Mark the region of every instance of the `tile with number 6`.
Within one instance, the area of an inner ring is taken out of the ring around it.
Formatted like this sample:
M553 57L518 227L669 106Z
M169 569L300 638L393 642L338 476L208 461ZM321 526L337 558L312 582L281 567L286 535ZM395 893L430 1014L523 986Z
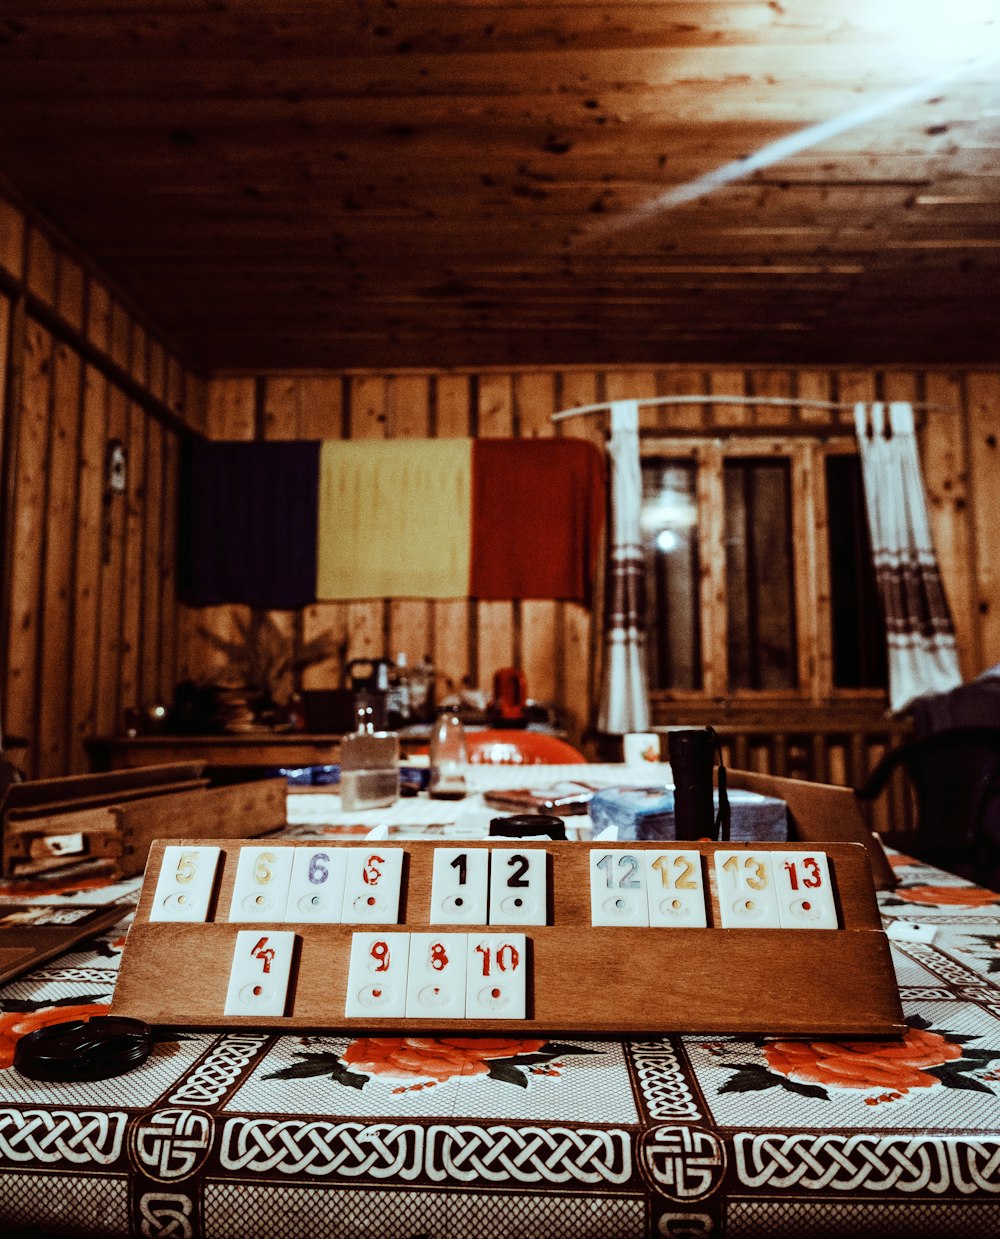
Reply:
M429 920L431 924L462 924L485 925L487 921L489 882L489 851L482 848L434 848L431 900Z
M286 922L340 923L346 870L346 848L327 847L295 847L289 890L284 918Z
M466 987L467 936L463 934L416 933L410 935L406 1006L405 1017L428 1019L461 1019L465 1017Z
M777 886L779 917L782 928L838 929L839 925L828 861L825 853L816 851L800 851L770 854Z
M504 1020L526 1018L527 999L526 980L528 968L527 959L527 942L524 934L471 934L467 935L466 1019Z
M642 853L648 901L649 925L656 927L706 927L707 923L705 892L700 852L687 849L666 849L660 852L646 851Z
M149 921L204 922L207 918L213 893L220 854L219 847L194 847L183 845L165 846L149 916Z
M359 847L347 849L347 863L342 911L342 923L398 924L404 849L382 847L377 843L363 848Z
M775 884L769 853L765 851L737 850L717 850L715 854L715 871L721 923L723 928L779 928L780 924Z
M352 934L351 951L345 1008L345 1017L362 1019L383 1018L402 1018L406 1013L406 990L409 949L409 935L402 932L365 932Z
M547 921L547 853L541 849L521 849L515 847L492 849L490 864L489 925L545 925Z
M267 1016L284 1016L286 1007L289 978L296 937L292 931L240 930L237 935L224 1011L224 1015Z
M261 847L241 847L228 920L232 922L248 922L269 923L284 920L294 849L287 846L272 845Z

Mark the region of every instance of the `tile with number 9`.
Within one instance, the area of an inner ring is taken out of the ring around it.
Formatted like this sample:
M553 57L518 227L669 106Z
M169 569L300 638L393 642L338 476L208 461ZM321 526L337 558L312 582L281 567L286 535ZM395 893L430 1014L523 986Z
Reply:
M744 850L717 850L715 854L715 871L721 923L723 928L779 928L780 924L773 871L768 852Z
M771 853L777 888L779 917L782 928L837 929L839 926L829 866L825 853L816 851Z
M149 921L204 922L207 918L213 893L220 852L219 847L203 847L180 845L171 845L164 848L160 869L149 915Z
M647 851L642 852L648 902L649 925L657 927L706 927L707 921L705 892L700 852L689 849L672 849L659 852Z
M232 922L245 922L269 923L284 921L294 849L286 846L241 847L228 920Z
M410 937L406 1006L405 1017L428 1019L461 1019L465 1017L466 986L467 934L414 933Z
M288 984L296 936L292 931L239 930L237 936L224 1011L224 1015L267 1016L284 1016L286 1007Z
M348 848L344 893L341 918L343 923L398 924L404 849L380 847L377 843L364 848Z
M340 923L346 870L346 849L331 847L301 847L295 849L284 921L289 922Z
M409 935L402 932L353 933L345 1007L345 1017L366 1019L379 1018L402 1018L406 1013L406 988L408 969Z
M490 873L489 924L542 925L547 924L547 852L536 848L522 850L514 847L491 849Z

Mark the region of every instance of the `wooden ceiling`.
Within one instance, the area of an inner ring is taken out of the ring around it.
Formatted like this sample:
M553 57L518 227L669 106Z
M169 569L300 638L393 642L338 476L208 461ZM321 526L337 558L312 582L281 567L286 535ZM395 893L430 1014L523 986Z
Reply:
M0 0L0 172L115 279L199 364L215 369L647 362L1000 362L1000 69L997 0L627 0L617 3L456 0ZM736 179L715 188L697 180L735 162Z

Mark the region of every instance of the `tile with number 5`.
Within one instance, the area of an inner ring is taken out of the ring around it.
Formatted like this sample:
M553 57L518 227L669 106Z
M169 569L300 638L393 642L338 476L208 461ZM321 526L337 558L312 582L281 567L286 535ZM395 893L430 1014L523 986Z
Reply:
M771 853L777 887L779 916L782 928L838 929L838 919L829 866L825 853L816 851Z
M346 848L326 847L295 847L285 918L285 922L340 923L346 870Z
M213 893L220 852L218 847L194 847L183 845L165 846L149 916L150 921L203 922L207 919Z
M541 849L520 849L516 847L491 849L490 881L489 925L547 925L547 853Z
M284 1016L286 1007L288 984L296 936L292 931L240 930L237 936L224 1011L224 1015L265 1016Z
M228 920L232 922L249 922L268 923L284 921L294 849L287 846L272 845L261 847L241 847Z

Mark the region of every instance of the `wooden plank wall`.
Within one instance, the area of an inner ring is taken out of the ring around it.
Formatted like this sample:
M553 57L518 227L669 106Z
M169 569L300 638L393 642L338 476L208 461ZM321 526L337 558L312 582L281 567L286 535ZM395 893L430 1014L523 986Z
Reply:
M4 554L0 662L0 700L4 733L13 758L34 778L87 770L86 737L121 730L125 709L168 701L178 674L178 613L174 585L174 550L180 434L203 425L204 387L102 278L55 234L9 199L0 198L0 444L2 452ZM127 493L111 498L105 485L107 444L120 439L128 454Z
M600 399L664 394L706 395L704 403L642 411L642 428L724 433L730 427L758 426L770 433L791 427L853 424L850 410L786 409L765 405L729 406L711 400L712 395L785 396L830 400L911 399L936 405L921 416L921 442L932 524L957 628L963 673L967 678L1000 660L1000 542L992 532L1000 481L1000 455L996 439L1000 402L1000 372L956 371L701 368L673 367L642 369L527 369L463 372L333 373L303 376L219 376L209 383L205 432L217 438L507 436L576 435L604 443L605 418L590 416L552 424L551 412ZM577 605L546 602L435 602L388 599L375 603L320 604L283 621L309 635L328 628L338 639L340 654L307 674L307 687L339 685L346 660L367 655L431 654L444 684L467 680L488 690L496 667L512 663L524 668L532 696L556 703L564 712L572 738L579 741L593 717L596 662L591 614ZM900 732L884 718L884 703L871 694L824 699L817 695L819 662L831 658L815 626L805 626L799 674L804 686L794 723L789 721L789 701L694 705L664 700L655 705L659 724L700 720L702 712L726 723L734 760L759 769L806 774L838 782L857 782ZM209 671L205 650L194 645L188 667L194 674ZM218 608L208 621L217 626L231 623L232 608ZM800 532L824 547L826 532L821 528ZM708 637L724 651L725 633ZM820 595L826 587L819 580L809 585ZM717 697L717 685L708 683L709 697Z

